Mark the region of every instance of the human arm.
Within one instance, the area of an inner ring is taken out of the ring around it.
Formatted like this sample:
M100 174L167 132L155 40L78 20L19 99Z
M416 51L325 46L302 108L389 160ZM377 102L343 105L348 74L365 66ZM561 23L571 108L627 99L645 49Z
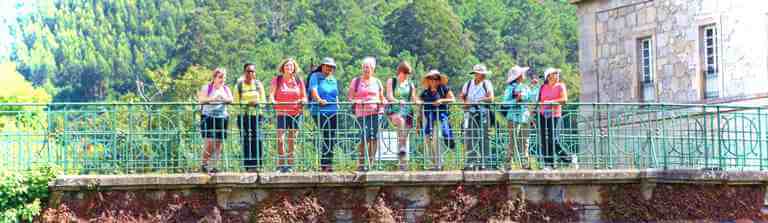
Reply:
M480 100L482 101L491 103L492 102L495 100L495 95L493 86L491 82L487 80L484 80L483 84L485 84L487 90L486 95L487 96Z
M277 86L276 79L273 78L270 85L270 93L268 97L270 103L276 103L275 96L276 96Z
M309 80L310 97L321 105L326 105L327 101L321 98L318 91L319 81L316 77L317 73L313 75L312 74Z
M452 91L450 90L448 90L446 96L435 101L436 104L442 104L451 103L455 101L455 97Z
M259 93L259 94L258 98L254 101L250 102L251 105L254 105L258 103L265 103L266 101L266 96L264 87L262 82L261 81L257 81L257 86Z

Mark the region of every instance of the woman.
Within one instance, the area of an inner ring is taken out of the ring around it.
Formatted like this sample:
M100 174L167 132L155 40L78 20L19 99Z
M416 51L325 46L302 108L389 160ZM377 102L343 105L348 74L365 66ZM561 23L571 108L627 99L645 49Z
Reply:
M509 164L508 169L511 169L513 163L517 163L522 169L530 169L528 146L529 128L530 114L528 110L528 105L522 104L530 101L530 91L528 87L525 83L525 74L530 68L515 66L508 71L507 86L504 93L503 103L506 105L508 110L505 118L507 119L510 132L509 136L508 153Z
M362 127L360 130L361 142L358 146L360 154L358 171L367 171L369 166L373 165L374 158L377 151L377 137L380 117L383 113L381 105L387 102L384 96L384 87L379 79L373 76L376 64L374 58L370 57L366 57L362 62L362 73L359 77L352 79L348 94L348 98L354 103L353 107L357 121ZM365 149L367 145L368 150Z
M465 113L463 125L464 133L464 142L467 158L464 170L475 170L494 169L493 159L490 149L488 131L490 126L495 119L491 119L491 115L496 115L491 112L489 103L492 103L494 99L494 90L491 81L487 79L491 73L484 64L476 64L470 73L474 78L468 81L462 86L462 90L460 96L464 104Z
M440 147L432 135L433 125L438 124L442 131L442 136L449 148L454 149L455 145L449 123L448 103L454 102L455 98L453 92L447 87L448 77L436 70L432 70L423 76L422 83L425 89L420 95L418 103L423 104L423 122L424 120L423 131L426 145L425 156L432 157L433 166L430 170L442 170L442 160Z
M562 105L568 101L567 92L565 84L560 82L560 76L561 70L553 68L548 68L544 73L546 78L545 82L540 88L539 99L541 108L540 111L540 118L539 123L542 153L544 157L544 164L545 168L554 168L555 156L559 157L558 161L569 162L559 145L557 145L558 135L556 130L557 124L562 116Z
M386 93L387 99L390 103L387 110L387 114L390 120L398 129L398 147L399 167L401 171L407 170L407 153L408 129L412 127L412 118L413 120L412 108L410 102L417 101L416 96L416 89L409 76L412 71L410 64L403 60L397 67L397 75L387 81L386 88Z
M202 87L198 93L198 98L200 105L202 103L201 134L204 139L204 148L201 171L212 173L218 172L215 161L219 159L221 154L222 140L226 138L226 133L228 125L228 116L226 104L231 103L233 100L231 91L224 83L226 76L226 70L222 68L216 68L213 73L212 81ZM213 157L213 161L209 161Z
M338 104L338 84L336 79L333 74L336 67L335 61L331 58L324 58L322 64L314 71L310 74L309 85L310 98L313 102L309 107L311 116L322 133L321 157L320 161L321 165L321 171L326 172L333 172L332 164L333 154L333 148L336 143L337 120Z
M236 87L237 92L236 97L237 101L240 105L242 114L238 118L237 122L241 135L243 155L243 165L247 172L254 172L261 168L263 151L263 142L260 129L263 128L262 124L261 110L263 105L266 101L265 92L262 82L255 78L255 65L248 63L243 66L243 75L238 81Z
M299 127L299 121L302 111L302 104L306 102L306 95L304 83L296 75L299 67L294 59L285 59L279 66L278 70L281 74L271 80L270 101L275 104L274 107L277 117L277 144L279 157L277 170L283 173L292 172L294 145L296 132Z

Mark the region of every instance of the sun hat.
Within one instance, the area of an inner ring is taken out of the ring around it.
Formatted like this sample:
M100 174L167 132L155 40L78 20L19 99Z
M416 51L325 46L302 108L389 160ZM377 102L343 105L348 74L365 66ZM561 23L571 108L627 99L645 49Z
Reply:
M333 58L329 57L326 57L322 59L321 65L327 65L335 68L337 66Z
M442 84L447 84L448 82L448 76L439 72L439 71L434 69L427 72L427 73L422 76L422 83L426 83L427 79L432 76L437 76L439 77Z
M509 69L507 74L508 78L507 77L506 83L510 83L517 79L521 76L525 74L530 68L528 67L521 67L517 65Z
M562 71L563 70L555 68L549 67L551 68L547 68L544 73L545 78L549 78L547 77L551 74L555 74L559 75Z
M472 74L482 74L487 76L491 74L491 73L484 64L477 64L473 66L473 70L469 73Z

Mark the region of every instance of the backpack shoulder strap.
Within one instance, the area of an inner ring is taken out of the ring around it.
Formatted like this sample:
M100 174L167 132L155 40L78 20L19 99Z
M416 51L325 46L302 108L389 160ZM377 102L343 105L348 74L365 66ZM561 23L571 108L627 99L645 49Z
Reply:
M238 102L242 102L243 85L244 81L244 80L242 81L238 81L236 84L236 86L238 94L237 93L238 98Z
M392 81L391 86L393 94L393 97L396 89L397 83L397 79L396 77L392 77L390 80Z
M360 83L359 77L358 79L357 77L353 79L353 93L357 93Z
M462 94L463 93L462 99L465 100L466 100L469 93L469 88L472 80L470 80L466 82L464 86L463 90Z
M233 96L231 94L231 92L227 85L226 84L223 86L226 92L229 96Z

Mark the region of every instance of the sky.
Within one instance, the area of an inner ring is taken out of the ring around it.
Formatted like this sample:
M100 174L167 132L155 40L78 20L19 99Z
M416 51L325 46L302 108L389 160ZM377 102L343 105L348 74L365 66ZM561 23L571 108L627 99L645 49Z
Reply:
M9 34L8 26L15 23L15 19L18 14L23 11L30 11L28 10L19 10L16 6L20 3L30 3L35 0L0 0L0 61L7 59L10 51L10 44L14 38Z

